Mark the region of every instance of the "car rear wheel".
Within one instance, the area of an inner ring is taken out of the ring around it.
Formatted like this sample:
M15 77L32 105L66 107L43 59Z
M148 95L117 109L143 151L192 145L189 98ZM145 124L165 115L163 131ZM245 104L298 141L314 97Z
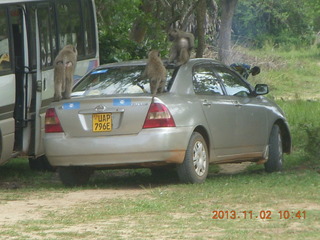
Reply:
M207 145L202 135L195 131L191 136L187 149L184 161L183 163L177 166L177 170L180 181L184 183L200 183L204 182L208 174L209 162L208 150Z
M270 137L269 140L269 154L268 161L264 164L266 173L267 172L271 172L280 171L282 170L283 162L283 153L282 138L280 129L278 125L274 125L271 131Z
M85 167L58 167L58 169L59 175L61 180L64 185L70 187L86 185L88 183L89 179L93 172L93 170L89 168Z

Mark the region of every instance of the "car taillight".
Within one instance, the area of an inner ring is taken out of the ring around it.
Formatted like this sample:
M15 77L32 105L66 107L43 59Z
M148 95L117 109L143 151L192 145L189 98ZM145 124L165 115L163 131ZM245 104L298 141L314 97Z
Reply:
M144 123L143 128L148 128L167 127L175 127L175 123L173 118L171 114L166 106L160 103L152 103L150 106L146 119Z
M56 113L54 108L50 108L46 111L45 120L45 132L48 133L52 133L63 132L62 125L61 127L60 121Z

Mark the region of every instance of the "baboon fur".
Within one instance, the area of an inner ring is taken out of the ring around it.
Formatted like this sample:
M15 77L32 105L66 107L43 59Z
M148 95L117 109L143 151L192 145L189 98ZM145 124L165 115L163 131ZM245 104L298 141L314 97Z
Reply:
M70 97L71 92L73 84L73 78L77 61L77 48L72 45L66 45L58 54L55 59L54 64L54 101L58 101L62 99L69 99Z
M155 95L155 94L163 92L165 88L167 75L167 71L163 64L163 63L160 57L159 51L155 50L151 50L148 55L148 60L144 75L149 79L150 83L150 89L152 94Z
M194 35L191 33L186 32L175 29L169 32L169 39L172 43L171 50L170 48L169 61L170 63L174 63L178 66L182 65L186 63L187 63L190 58L191 54L191 51L194 47Z

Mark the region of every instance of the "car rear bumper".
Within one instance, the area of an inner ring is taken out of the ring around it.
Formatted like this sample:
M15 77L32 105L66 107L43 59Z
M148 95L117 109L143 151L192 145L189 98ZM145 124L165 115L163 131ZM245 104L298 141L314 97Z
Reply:
M71 138L62 133L47 133L44 140L46 155L49 161L52 166L89 166L106 167L114 165L131 165L136 164L145 165L159 162L168 163L182 163L184 158L189 139L193 129L189 127L181 127L177 128L165 128L145 129L136 135L122 135L116 136Z

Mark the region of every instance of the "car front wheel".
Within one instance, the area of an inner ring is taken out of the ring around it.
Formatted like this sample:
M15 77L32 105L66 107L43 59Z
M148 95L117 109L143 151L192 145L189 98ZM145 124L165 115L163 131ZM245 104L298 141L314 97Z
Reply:
M209 162L209 158L207 145L202 135L195 131L191 136L186 152L185 158L182 164L177 165L177 170L180 181L184 183L200 183L204 182L208 174Z
M283 162L283 153L282 138L280 129L278 125L274 125L271 131L270 137L269 140L269 152L268 161L264 164L266 173L267 172L271 172L280 171L282 170Z
M59 176L61 180L64 185L69 187L82 186L87 184L91 175L93 172L93 170L89 168L83 167L77 167L71 166L73 167L58 167Z

